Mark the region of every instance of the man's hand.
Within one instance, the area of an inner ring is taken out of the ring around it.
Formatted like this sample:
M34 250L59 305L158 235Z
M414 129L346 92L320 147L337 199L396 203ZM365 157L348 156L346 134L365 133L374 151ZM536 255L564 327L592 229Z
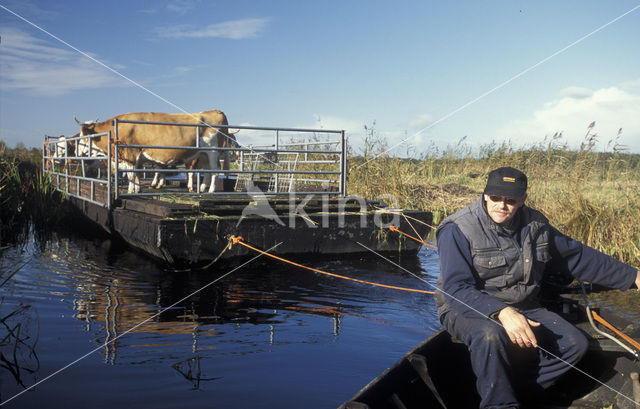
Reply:
M637 271L636 279L635 280L635 284L639 292L640 290L640 271Z
M541 325L540 323L528 319L511 307L506 307L500 311L497 317L502 324L512 342L522 348L533 347L537 347L537 341L531 327L537 327ZM637 281L640 280L640 272Z

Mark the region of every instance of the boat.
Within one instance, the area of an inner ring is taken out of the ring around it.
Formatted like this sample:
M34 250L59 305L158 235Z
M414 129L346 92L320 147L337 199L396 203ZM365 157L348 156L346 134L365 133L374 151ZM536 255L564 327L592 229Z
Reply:
M417 346L365 386L353 397L341 405L338 409L433 409L461 409L478 408L480 400L475 388L475 376L472 371L469 353L465 344L452 338L445 330L441 330ZM637 360L638 351L619 341L610 339L610 335L598 323L590 324L587 314L589 310L574 299L562 297L556 303L564 317L588 334L589 340L589 350L576 368L572 369L542 395L531 398L521 398L522 408L534 408L551 409L564 408L587 409L640 408L640 384L638 377L640 366ZM639 339L640 327L608 309L600 308L595 312L602 318L632 338Z
M71 220L86 220L166 265L185 267L175 270L207 269L217 262L245 260L259 254L245 246L236 246L232 238L238 238L272 254L301 257L345 257L367 254L371 251L397 256L416 256L431 228L433 214L425 210L398 209L394 198L388 195L368 199L348 193L346 142L344 131L313 129L240 127L247 136L253 134L257 141L272 134L274 144L245 146L236 148L190 146L175 150L166 145L126 145L126 139L117 138L117 123L135 125L138 133L157 132L162 130L174 136L176 127L196 137L200 123L151 122L117 120L114 124L113 142L106 147L102 142L110 133L90 134L65 138L46 138L43 147L43 173L51 184L72 206ZM133 164L120 161L131 149L158 151L169 149L177 155L192 149L209 154L215 151L233 152L237 158L229 169L192 169L187 166L169 169L156 163L150 168L132 169ZM203 191L206 183L191 185L193 177L215 180L213 190ZM75 146L96 146L95 155L87 156L75 151ZM167 183L161 189L155 184L160 174ZM400 235L398 231L408 232L415 240ZM99 152L98 141L108 152Z

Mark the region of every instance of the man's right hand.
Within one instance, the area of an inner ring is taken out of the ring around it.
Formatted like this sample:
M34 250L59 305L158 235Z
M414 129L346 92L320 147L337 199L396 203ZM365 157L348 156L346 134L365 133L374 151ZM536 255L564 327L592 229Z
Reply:
M541 324L535 321L528 319L511 307L506 307L500 311L497 317L506 331L511 341L522 348L537 347L537 341L531 327L539 327Z

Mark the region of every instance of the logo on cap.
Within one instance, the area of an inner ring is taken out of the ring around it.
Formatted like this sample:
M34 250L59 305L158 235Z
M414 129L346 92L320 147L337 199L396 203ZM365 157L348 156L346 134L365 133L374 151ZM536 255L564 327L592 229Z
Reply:
M510 182L515 183L516 179L512 177L505 177L507 176L503 177L503 181L506 182Z

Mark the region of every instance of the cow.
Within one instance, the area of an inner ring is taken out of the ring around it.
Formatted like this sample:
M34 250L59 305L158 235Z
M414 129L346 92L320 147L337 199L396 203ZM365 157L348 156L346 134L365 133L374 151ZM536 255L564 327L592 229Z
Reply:
M229 151L225 151L220 152L216 151L210 151L202 152L186 166L189 170L200 169L220 169L219 162L219 155L221 154L223 158L223 170L230 170L230 156ZM231 130L227 128L226 130L218 133L214 144L213 137L201 140L201 147L203 141L208 147L235 148L239 147L235 135L239 130ZM212 191L215 180L212 173L206 173L200 187L200 191L204 191L206 186L210 186L209 191ZM154 176L151 186L159 189L165 184L164 173L157 172ZM188 192L194 192L193 184L196 174L192 172L188 172ZM212 155L215 162L210 162Z
M66 172L69 164L69 157L75 156L76 148L75 140L68 141L64 135L61 135L56 138L47 136L45 140L45 149L49 158L47 161L47 167L54 171L56 165L63 165L63 171ZM57 142L53 142L54 139L57 139ZM74 137L79 135L75 134Z
M167 149L153 148L152 146L196 147L196 126L179 126L120 123L118 127L117 142L121 145L150 145L150 147L126 148L118 148L118 159L124 169L141 169L146 161L160 167L169 167L182 164L189 165L196 159L200 164L206 158L210 169L219 170L219 152L212 150L202 151L191 149ZM214 125L228 125L226 115L218 109L190 114L146 113L136 113L122 114L103 122L81 122L74 118L81 127L80 136L109 132L115 137L113 119L151 122L201 124L199 146L204 147L229 147L236 146L235 138L226 127L220 128ZM92 137L91 147L95 154L106 155L109 142L105 136ZM132 172L128 172L129 182L128 193L139 193L139 178ZM224 168L228 169L228 152L224 151L223 155L225 159ZM84 145L78 155L86 155L88 146ZM215 191L216 183L210 183L209 192ZM163 177L159 177L156 186L164 184Z

